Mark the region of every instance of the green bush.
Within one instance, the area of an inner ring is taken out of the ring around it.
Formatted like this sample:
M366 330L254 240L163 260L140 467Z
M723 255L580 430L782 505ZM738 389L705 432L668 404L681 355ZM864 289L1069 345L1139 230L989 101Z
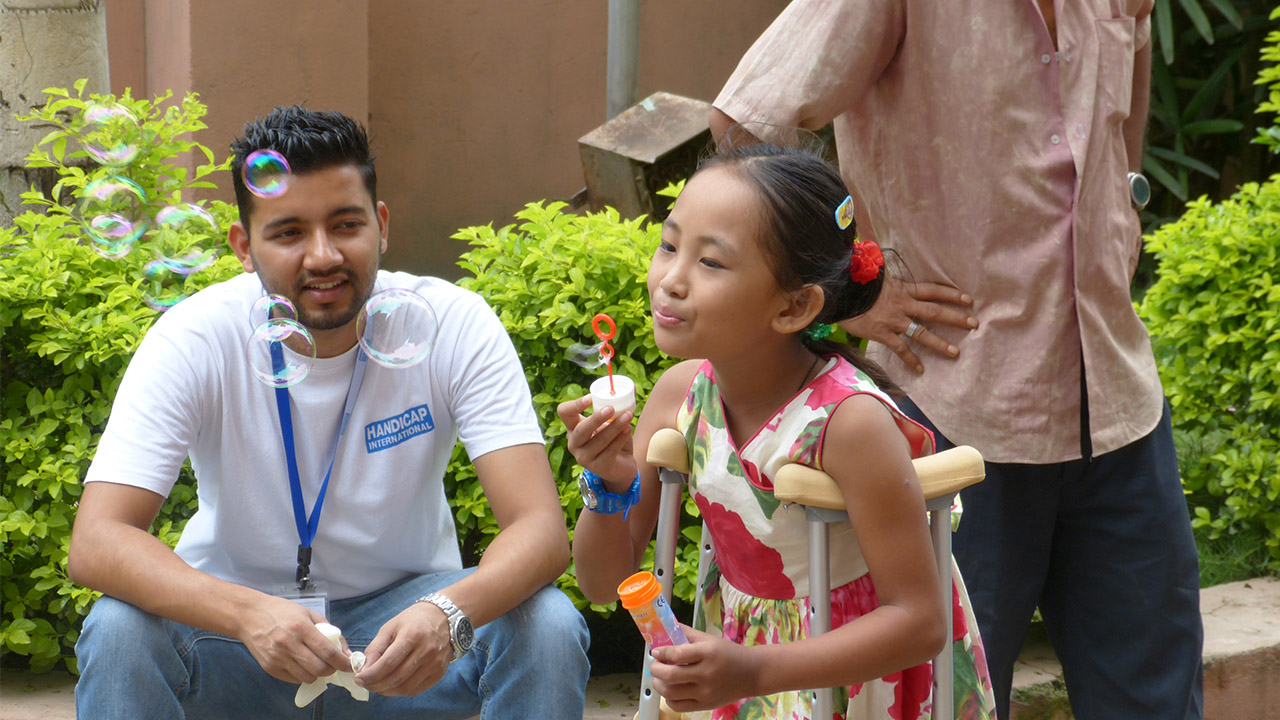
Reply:
M1271 126L1259 128L1259 133L1253 142L1268 146L1273 153L1280 153L1280 30L1272 30L1266 37L1266 44L1260 54L1262 62L1271 63L1263 67L1259 72L1256 84L1265 87L1266 96L1259 104L1257 110L1258 114L1272 114ZM1273 21L1280 19L1280 6L1271 11L1270 18Z
M97 594L70 581L65 570L71 525L83 478L110 410L111 402L128 360L158 313L143 302L152 285L142 270L153 257L156 234L145 235L125 258L107 259L93 250L74 204L81 190L97 179L119 174L137 183L146 192L145 216L152 217L163 206L181 201L191 188L212 186L201 178L228 166L214 163L208 149L182 138L204 126L200 119L206 111L193 95L165 109L168 94L152 101L83 95L83 81L72 95L63 89L47 89L48 104L22 120L52 128L26 160L31 168L51 168L58 178L48 198L32 189L23 199L38 208L15 217L13 227L0 229L0 367L4 376L0 433L4 464L0 502L0 574L4 609L0 622L0 655L24 656L33 670L47 670L61 659L74 671L72 652L83 615ZM138 147L138 155L126 167L110 168L90 165L78 139L90 131L83 116L87 107L113 103L128 108L138 120L109 128L114 140ZM156 521L153 532L172 546L195 505L194 484L186 471ZM240 264L230 255L189 279L182 290L191 291L238 273ZM232 207L215 201L208 209L222 228L234 219ZM206 248L220 247L223 238L189 235L175 240ZM193 150L209 161L192 172L178 162Z
M1137 308L1150 329L1163 384L1171 405L1184 486L1194 513L1192 525L1212 538L1243 532L1263 535L1269 551L1268 568L1280 570L1280 471L1275 463L1280 451L1280 273L1280 178L1279 174L1263 184L1245 184L1228 200L1215 204L1203 198L1190 203L1182 219L1158 229L1146 244L1160 262L1157 279Z
M1275 0L1156 0L1152 18L1153 58L1151 103L1143 168L1153 183L1153 197L1143 213L1143 227L1149 229L1180 217L1186 200L1206 194L1215 199L1227 196L1238 183L1263 180L1279 168L1274 158L1250 148L1253 124L1263 124L1253 112L1265 94L1253 84L1261 63L1256 51L1268 31Z
M485 296L511 336L532 390L535 409L546 435L548 455L567 519L572 524L583 507L575 480L580 469L567 449L566 432L555 411L560 402L586 394L589 382L606 371L589 371L567 361L566 352L571 345L597 343L590 324L595 313L608 313L617 323L615 371L635 380L640 408L656 377L673 362L657 349L648 319L647 265L660 239L660 226L641 219L625 221L612 209L579 215L565 212L565 203L531 203L515 215L519 222L496 230L491 226L465 228L453 236L472 245L458 263L469 275L458 283ZM445 476L448 495L454 499L460 541L467 559L473 561L498 531L468 459L459 447ZM695 542L683 543L675 588L677 596L691 601L696 580L697 540L696 506L687 501L684 529ZM571 568L558 582L580 609L588 608ZM612 608L590 605L591 610L607 617Z

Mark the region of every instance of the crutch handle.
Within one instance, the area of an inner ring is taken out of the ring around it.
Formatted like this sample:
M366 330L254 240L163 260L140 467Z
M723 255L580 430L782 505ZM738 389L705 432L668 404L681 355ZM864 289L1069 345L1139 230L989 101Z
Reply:
M682 433L672 428L661 428L650 438L646 458L647 462L654 467L664 467L688 475L689 469L688 454L685 437Z
M985 466L981 453L971 446L959 446L912 461L927 500L952 494L982 481L985 477Z
M985 475L983 459L977 450L968 446L960 446L912 461L927 500L948 495L981 481ZM781 468L774 480L775 495L781 502L838 510L845 510L844 498L840 489L827 473L804 465L792 463Z

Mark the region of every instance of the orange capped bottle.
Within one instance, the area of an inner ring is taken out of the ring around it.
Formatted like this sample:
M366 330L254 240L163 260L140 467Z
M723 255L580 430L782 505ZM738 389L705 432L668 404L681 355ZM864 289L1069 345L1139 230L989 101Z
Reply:
M661 585L653 574L647 571L642 571L629 577L620 584L618 592L623 607L629 611L650 648L688 643L687 639L662 591Z

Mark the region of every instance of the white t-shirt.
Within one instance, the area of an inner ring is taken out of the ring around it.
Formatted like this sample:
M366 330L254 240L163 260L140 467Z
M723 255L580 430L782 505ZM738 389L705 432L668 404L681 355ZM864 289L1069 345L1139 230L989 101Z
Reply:
M388 369L370 361L346 432L338 448L313 547L312 578L329 583L331 597L338 599L371 592L413 575L462 567L452 514L444 496L442 477L459 437L472 459L508 446L544 442L519 360L500 321L480 296L439 279L379 271L374 292L397 286L414 290L428 301L440 321L434 350L424 362L406 369ZM189 565L218 577L265 591L294 580L298 540L274 389L253 377L246 355L252 304L265 293L256 274L245 274L201 291L170 309L146 335L124 376L85 482L104 481L140 487L168 496L188 455L197 476L199 508L186 526L176 551ZM341 356L318 360L305 380L289 388L296 453L306 512L310 514L323 479L326 454L337 433L357 353L355 348Z

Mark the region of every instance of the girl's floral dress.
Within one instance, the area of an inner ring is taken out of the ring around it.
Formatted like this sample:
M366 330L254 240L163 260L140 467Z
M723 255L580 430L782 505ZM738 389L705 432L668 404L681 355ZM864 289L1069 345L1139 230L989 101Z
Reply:
M677 428L685 434L691 465L690 489L711 534L716 553L703 588L702 610L694 625L746 646L791 642L809 637L808 549L805 510L781 505L773 493L772 476L786 463L802 463L822 470L822 440L829 416L842 401L855 394L869 393L886 404L909 442L914 458L934 451L930 433L900 413L890 399L844 358L831 356L820 373L738 449L729 434L712 366L705 362L694 379L677 416ZM867 683L835 689L834 718L912 720L930 717L932 676L929 662ZM994 718L994 702L982 647L959 573L953 590L956 718ZM831 525L831 625L835 629L879 607L878 599L852 527L847 521ZM696 717L755 719L811 719L811 693L786 692L746 699Z

